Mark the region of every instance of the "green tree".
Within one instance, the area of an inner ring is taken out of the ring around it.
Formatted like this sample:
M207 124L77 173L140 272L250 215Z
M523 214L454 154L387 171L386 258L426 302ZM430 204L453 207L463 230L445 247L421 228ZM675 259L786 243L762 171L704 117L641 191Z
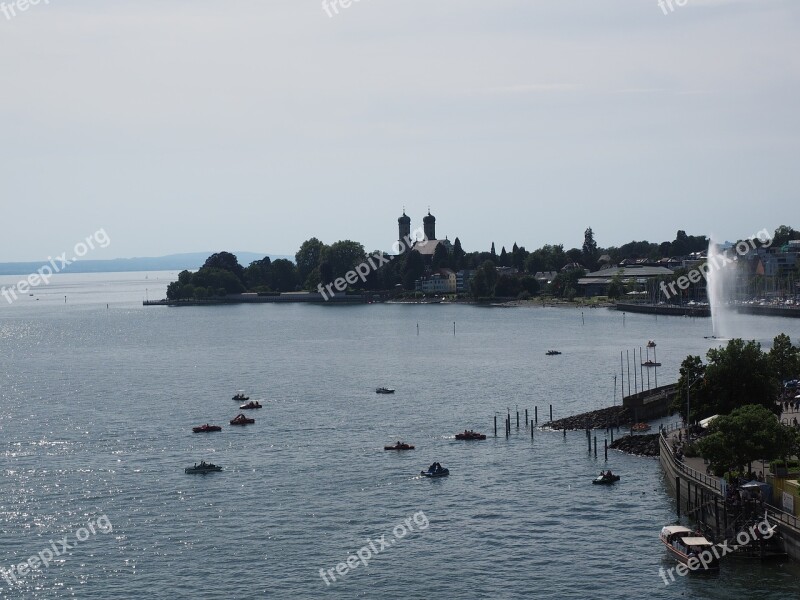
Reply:
M567 299L572 300L577 293L578 285L578 280L585 275L584 269L572 269L564 272L560 272L550 283L550 293L555 296Z
M501 249L500 258L499 256L500 265L504 267L506 267L510 266L509 263L509 258L505 248L504 245Z
M531 252L525 261L525 270L530 273L534 274L538 272L558 271L562 268L569 262L562 245L545 245L538 249Z
M518 277L506 275L498 277L495 287L495 295L501 297L512 297L516 298L523 290L520 279Z
M307 280L311 274L319 265L323 252L325 248L325 244L315 237L313 237L302 243L301 247L295 255L296 273L298 281L303 285ZM307 288L312 289L315 285Z
M757 460L770 460L789 457L798 444L798 434L793 428L781 424L771 411L760 405L745 405L736 409L729 414L717 417L709 426L709 434L698 443L699 449L704 458L708 459L714 472L719 475L730 470L749 470L749 464Z
M512 257L511 261L512 265L521 273L525 270L525 260L527 259L528 253L524 247L518 247L516 243L515 243L512 249Z
M463 249L459 238L456 237L453 244L453 248L451 258L451 265L452 269L457 271L463 269L464 267L463 263L465 255L466 254Z
M269 287L269 283L271 266L271 260L268 256L262 259L253 262L244 270L244 280L248 289L253 290L260 288L265 288Z
M754 341L745 342L740 339L733 339L723 348L711 348L707 354L707 363L702 371L703 379L690 389L691 422L717 414L728 414L737 408L750 404L758 404L772 411L776 410L780 387L769 356L761 350L760 344ZM694 356L688 364L686 360L682 363L681 378L679 382L679 393L685 394L686 383L684 370L687 366L691 381L696 378L695 373L701 370Z
M785 245L790 241L800 239L800 231L796 231L791 226L781 225L775 230L772 242L772 246L775 247L780 248Z
M492 261L487 260L477 269L472 281L470 289L476 299L493 297L495 294L495 288L497 281L497 274L495 265Z
M406 253L406 261L402 271L403 285L406 290L415 290L415 282L422 277L425 271L425 265L424 260L418 250L413 250Z
M235 275L240 282L244 282L244 268L240 265L236 256L229 252L223 251L211 255L205 262L202 269L219 269L231 272Z
M707 413L711 409L705 405L707 401L707 395L702 393L703 383L702 379L705 374L705 367L700 356L694 356L690 355L685 358L681 364L679 371L678 389L673 401L672 410L678 412L686 423L687 419L687 392L690 396L690 409L693 417L691 422L696 422L696 415L700 413Z
M618 299L626 294L626 286L622 276L619 270L612 278L608 288L608 297L612 299Z
M598 249L597 244L594 238L593 229L590 227L584 231L584 241L582 249L583 264L591 269L596 265L598 257Z
M272 290L279 292L287 292L294 291L296 286L296 269L294 263L286 259L277 259L271 264L269 286Z
M325 247L322 253L322 257L323 261L328 262L331 269L331 282L337 278L343 277L357 265L365 261L366 257L364 247L359 243L348 240L334 242L330 247Z
M246 289L240 278L237 277L234 272L225 269L217 268L204 267L192 276L192 283L195 287L212 288L214 291L220 288L224 288L228 294L238 294L243 293Z
M794 378L800 375L800 349L792 345L790 337L785 334L780 334L774 338L773 347L769 353L769 359L776 375L780 381Z
M183 285L178 281L169 283L167 290L167 300L177 300L182 297L182 293Z
M445 267L449 264L449 253L445 245L440 243L436 247L433 254L432 259L432 269L439 269Z

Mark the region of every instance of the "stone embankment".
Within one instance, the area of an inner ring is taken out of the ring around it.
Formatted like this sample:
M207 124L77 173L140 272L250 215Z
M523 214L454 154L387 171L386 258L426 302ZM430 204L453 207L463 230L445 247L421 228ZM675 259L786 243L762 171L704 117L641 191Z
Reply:
M622 406L618 406L592 411L543 424L544 426L552 429L559 430L568 429L566 430L597 429L604 429L618 426L623 427L632 423L633 416L630 410Z
M640 456L659 456L659 443L658 439L659 433L654 434L638 435L628 435L614 440L609 447L627 453Z

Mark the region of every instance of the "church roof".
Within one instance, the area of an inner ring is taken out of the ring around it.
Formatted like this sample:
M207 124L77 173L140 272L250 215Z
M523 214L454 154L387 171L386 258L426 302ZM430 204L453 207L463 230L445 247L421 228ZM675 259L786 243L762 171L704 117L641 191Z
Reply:
M433 256L436 249L439 244L444 244L445 240L426 240L428 241L416 242L412 248L412 249L417 251L423 256Z

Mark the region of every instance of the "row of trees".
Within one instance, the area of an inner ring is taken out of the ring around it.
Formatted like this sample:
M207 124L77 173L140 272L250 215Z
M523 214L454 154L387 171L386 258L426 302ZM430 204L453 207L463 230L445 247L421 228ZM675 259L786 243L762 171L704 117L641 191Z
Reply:
M688 356L681 364L678 391L673 408L686 420L687 392L691 414L689 420L693 423L713 415L728 414L737 408L749 404L759 404L774 412L782 390L782 382L800 375L800 349L793 345L789 336L781 334L774 338L773 347L769 352L764 352L758 342L733 339L723 348L712 348L706 353L707 363L703 363L700 356Z
M699 452L710 461L711 467L717 475L734 470L744 471L751 462L760 459L786 458L800 453L800 435L795 428L781 424L777 418L784 381L800 376L800 348L793 345L789 336L782 334L774 338L773 348L765 353L758 342L733 339L723 348L713 348L708 351L705 364L699 356L688 356L680 367L679 389L673 408L688 422L693 424L704 418L720 414L709 427L709 434L698 443ZM691 413L687 419L687 393Z
M431 269L449 268L455 271L465 269L479 271L476 293L479 297L533 295L542 291L533 276L539 272L558 272L548 291L557 296L571 298L577 293L577 280L585 271L597 269L601 256L615 264L626 258L655 258L687 254L706 249L709 241L703 236L689 236L683 231L678 231L675 240L658 244L634 241L619 247L602 248L597 245L592 228L586 228L582 247L564 251L564 246L547 244L531 252L514 243L509 253L504 246L498 255L493 242L489 251L466 253L458 237L452 244L438 244L431 261ZM243 267L232 253L222 252L212 255L197 273L183 272L167 292L170 298L203 298L245 291L276 292L316 289L319 284L327 285L369 258L362 244L347 239L328 245L316 238L310 238L301 245L293 260L263 258ZM399 285L408 290L413 290L415 281L425 273L427 265L419 252L410 251L369 272L366 282L359 282L358 287L365 290L392 289ZM518 277L494 276L488 272L488 266L517 268ZM800 234L783 225L775 234L787 239ZM622 295L625 291L621 284L613 287L612 292Z

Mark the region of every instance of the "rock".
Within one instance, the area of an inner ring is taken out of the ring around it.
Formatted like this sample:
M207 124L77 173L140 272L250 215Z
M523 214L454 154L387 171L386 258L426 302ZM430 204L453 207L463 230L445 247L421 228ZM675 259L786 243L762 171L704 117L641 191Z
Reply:
M611 427L624 426L629 424L634 420L630 410L621 406L617 406L593 411L554 421L544 424L544 426L555 430L561 430L566 429L570 430L595 429L605 429Z
M659 443L658 439L659 433L654 434L638 435L627 435L617 439L608 447L631 454L642 456L659 456Z

